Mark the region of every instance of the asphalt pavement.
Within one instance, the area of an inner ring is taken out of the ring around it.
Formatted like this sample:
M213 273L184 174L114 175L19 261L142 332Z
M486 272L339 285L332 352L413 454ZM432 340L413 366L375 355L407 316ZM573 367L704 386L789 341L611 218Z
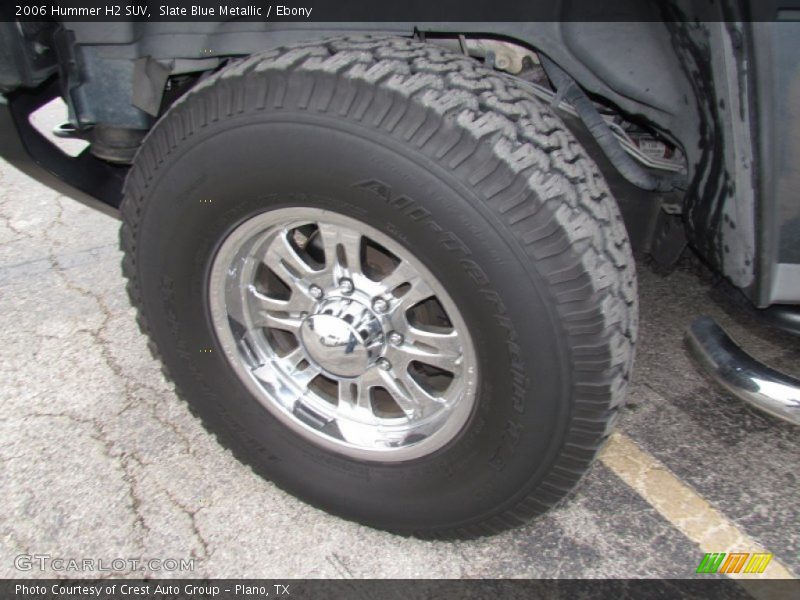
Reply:
M713 314L754 355L798 375L800 341L764 328L726 307L712 279L689 266L662 277L640 263L641 331L636 369L616 440L571 498L537 521L508 533L475 541L440 542L403 538L344 521L306 505L253 474L216 443L180 401L149 354L126 297L117 244L118 222L59 195L0 161L0 577L94 576L98 573L64 573L19 563L19 556L45 555L65 559L194 559L193 569L137 572L127 568L112 574L127 576L314 578L589 577L692 577L710 544L720 552L767 550L782 574L799 574L798 474L800 439L796 428L751 410L716 390L693 368L681 343L685 327L698 314ZM678 494L631 474L631 455L642 472L664 475ZM730 548L713 531L733 531L754 548ZM685 505L673 505L680 493L687 498Z

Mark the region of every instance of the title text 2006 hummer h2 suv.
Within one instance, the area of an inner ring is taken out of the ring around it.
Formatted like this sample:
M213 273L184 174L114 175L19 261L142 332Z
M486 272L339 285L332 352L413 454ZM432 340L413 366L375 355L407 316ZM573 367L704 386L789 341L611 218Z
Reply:
M503 530L543 512L564 497L585 473L610 433L630 376L638 325L634 249L666 267L689 247L771 323L798 332L800 293L800 23L746 21L749 2L633 2L648 15L639 22L387 23L130 22L5 21L0 26L0 153L9 163L50 186L122 219L123 270L140 325L181 395L218 439L258 472L318 507L377 527L426 536L471 536ZM711 374L735 395L778 416L798 422L798 382L744 355L713 321L701 318L689 331L689 346ZM29 114L58 96L68 106L68 120L56 134L84 139L89 147L76 157L64 154L29 124Z

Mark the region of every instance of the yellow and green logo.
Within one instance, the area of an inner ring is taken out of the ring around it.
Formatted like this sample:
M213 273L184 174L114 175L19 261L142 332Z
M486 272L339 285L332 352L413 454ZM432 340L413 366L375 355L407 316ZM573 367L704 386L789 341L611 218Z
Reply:
M706 553L696 571L698 573L712 574L715 573L727 574L750 573L755 574L764 572L773 557L772 553Z

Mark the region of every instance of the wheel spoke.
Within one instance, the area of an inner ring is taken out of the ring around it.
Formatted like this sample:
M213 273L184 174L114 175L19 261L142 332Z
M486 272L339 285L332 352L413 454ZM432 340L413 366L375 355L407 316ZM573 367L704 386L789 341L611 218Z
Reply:
M387 293L391 293L396 288L403 284L412 282L419 278L418 273L408 261L401 261L393 271L380 280Z
M268 361L252 370L253 375L266 383L275 385L279 380L275 367L275 363L282 365L286 372L291 375L292 382L303 391L307 390L309 383L322 371L315 365L311 364L306 361L302 349L298 347L285 356L281 358Z
M318 223L318 229L325 255L326 269L336 283L341 277L349 277L353 273L362 273L361 256L361 242L362 236L359 232L325 223Z
M411 287L401 298L395 309L404 312L419 303L433 296L434 292L427 283L420 276L409 282Z
M305 368L295 370L292 375L292 381L302 389L307 389L309 384L315 377L321 373L321 369L315 365L309 363Z
M406 371L410 363L415 361L438 368L453 374L457 374L461 368L462 357L457 335L454 331L444 334L425 332L415 328L410 328L402 345L388 347L386 351L386 358L399 370Z
M255 286L251 285L247 289L249 299L257 310L264 311L290 312L294 309L291 306L291 298L287 300L278 299L262 294L255 289Z
M420 302L435 295L433 290L417 271L408 262L404 261L397 266L395 270L379 282L387 295L391 293L400 286L409 286L399 298L390 298L390 312L400 315Z
M298 333L302 324L302 318L290 317L280 317L267 313L262 313L261 318L261 322L265 327L283 330L296 334Z
M302 322L303 315L310 311L313 307L313 299L298 292L293 292L288 300L275 299L260 293L251 285L248 289L248 299L254 315L253 324L257 327L271 327L296 333ZM280 312L280 316L273 314Z
M438 353L444 355L461 355L461 343L458 335L454 329L448 332L435 332L412 326L408 326L405 330L406 341L419 347L425 347L425 349L433 349Z
M417 420L428 415L436 405L437 400L420 387L418 383L405 372L394 370L387 372L381 371L381 385L391 394L393 399L409 420Z
M300 346L298 346L280 359L281 362L292 372L297 371L299 366L305 358L305 354Z
M374 420L374 415L371 404L370 397L370 385L367 378L363 377L354 380L346 381L340 381L338 384L338 405L337 412L340 417L349 418L355 418L358 420Z
M257 366L263 365L268 359L267 355L264 351L262 343L255 337L262 335L260 332L248 331L244 333L239 341L239 346L244 356L247 356L247 361L250 365Z
M268 265L280 278L289 283L292 290L299 290L307 294L310 283L314 282L322 275L322 271L315 270L305 262L291 245L288 239L288 231L283 230L273 241L269 246L263 258L264 263Z

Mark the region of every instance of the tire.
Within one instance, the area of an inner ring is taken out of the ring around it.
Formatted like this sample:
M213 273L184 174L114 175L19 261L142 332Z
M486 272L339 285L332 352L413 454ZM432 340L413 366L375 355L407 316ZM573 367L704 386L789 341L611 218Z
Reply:
M495 533L521 524L553 507L577 485L609 436L624 397L632 365L637 324L636 277L628 239L618 209L598 169L553 111L513 80L442 48L408 39L365 36L294 45L231 63L186 94L170 108L144 141L126 182L121 239L129 294L141 328L178 392L208 429L241 460L285 490L331 513L397 533L440 538L465 538ZM248 219L290 214L292 210L329 214L389 239L440 284L466 323L476 366L471 409L457 432L438 448L399 461L341 453L294 429L265 406L237 371L217 327L209 281L224 243Z

